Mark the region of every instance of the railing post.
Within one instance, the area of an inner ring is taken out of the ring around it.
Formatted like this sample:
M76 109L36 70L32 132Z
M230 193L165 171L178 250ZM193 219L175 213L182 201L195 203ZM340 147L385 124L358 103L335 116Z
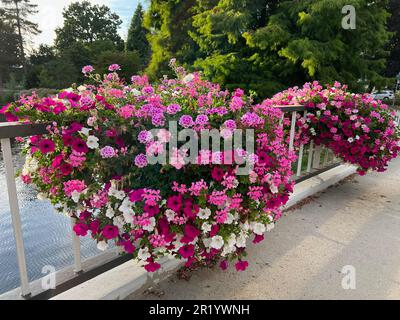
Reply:
M293 110L292 115L291 121L290 134L289 147L289 151L293 151L294 149L294 142L295 132L296 122L297 112Z
M298 178L301 175L303 155L304 150L304 146L303 142L300 146L298 158L297 168L297 172L296 174ZM303 118L306 119L307 115L307 111L304 111L304 115Z
M319 145L320 146L316 146L315 149L313 161L313 168L318 169L320 168L321 152L321 146Z
M310 173L311 171L312 163L314 148L314 143L312 139L309 145L308 157L307 166L307 173Z
M82 272L81 253L80 239L79 238L75 233L73 229L74 226L76 222L75 218L71 218L71 233L73 250L74 260L74 273L78 273Z
M21 295L24 297L28 296L31 294L28 277L26 263L24 246L22 232L20 213L19 209L15 179L14 167L13 167L11 143L10 138L2 138L1 141L2 150L5 167L6 178L9 201L10 208L12 221L13 231L14 236L16 245L17 257L18 264L20 277L21 289Z

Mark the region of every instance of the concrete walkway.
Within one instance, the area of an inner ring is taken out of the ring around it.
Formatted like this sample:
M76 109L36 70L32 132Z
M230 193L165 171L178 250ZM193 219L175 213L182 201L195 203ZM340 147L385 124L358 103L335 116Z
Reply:
M173 276L150 290L130 297L132 299L400 299L400 159L397 158L386 173L373 173L363 177L358 176L321 193L300 208L286 212L273 231L266 236L266 240L260 244L248 247L250 267L244 272L236 272L232 267L224 272L218 269L212 270L199 270L194 273L189 281L180 280ZM342 280L346 275L342 273L342 268L348 265L355 267L355 281L356 289L342 289Z

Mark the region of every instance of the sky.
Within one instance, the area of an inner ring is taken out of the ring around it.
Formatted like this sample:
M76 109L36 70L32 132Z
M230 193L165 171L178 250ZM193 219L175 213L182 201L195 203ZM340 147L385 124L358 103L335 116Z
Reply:
M73 0L31 0L31 3L38 5L38 14L31 17L31 20L39 24L39 29L43 32L35 37L32 44L33 48L37 48L41 44L52 44L55 37L55 29L63 24L62 12L64 7L75 1ZM113 12L117 13L123 21L123 23L120 28L119 32L122 38L126 37L128 27L132 16L140 0L88 0L95 4L103 4L109 6ZM142 4L146 6L146 0L141 0Z

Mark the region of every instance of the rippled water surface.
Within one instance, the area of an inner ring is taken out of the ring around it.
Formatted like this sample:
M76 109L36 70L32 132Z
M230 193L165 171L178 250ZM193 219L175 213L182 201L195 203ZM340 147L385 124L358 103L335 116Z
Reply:
M49 202L37 200L35 191L30 187L25 185L17 178L17 189L20 208L28 272L30 281L40 278L46 274L42 274L42 268L49 265L53 266L58 270L69 265L73 264L73 259L70 222L69 218L55 212ZM0 294L19 286L19 277L17 260L9 207L4 167L1 151L0 154ZM83 259L84 259L99 253L93 240L88 237L81 239L82 248L81 249ZM23 164L24 159L18 155L18 149L14 148L14 168L21 168Z

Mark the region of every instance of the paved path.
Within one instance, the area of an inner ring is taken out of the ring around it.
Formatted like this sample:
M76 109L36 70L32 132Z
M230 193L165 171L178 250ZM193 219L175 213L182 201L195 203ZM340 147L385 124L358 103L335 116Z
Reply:
M231 269L222 273L219 269L195 271L189 281L179 280L174 276L160 284L151 291L135 297L141 299L324 299L400 299L400 158L391 164L388 172L381 174L373 173L363 177L358 176L340 185L328 189L300 208L286 213L272 232L267 235L265 241L258 245L252 245L249 249L250 266L247 271L239 273ZM345 275L340 272L345 265L353 265L356 273L356 290L343 290L341 281Z

